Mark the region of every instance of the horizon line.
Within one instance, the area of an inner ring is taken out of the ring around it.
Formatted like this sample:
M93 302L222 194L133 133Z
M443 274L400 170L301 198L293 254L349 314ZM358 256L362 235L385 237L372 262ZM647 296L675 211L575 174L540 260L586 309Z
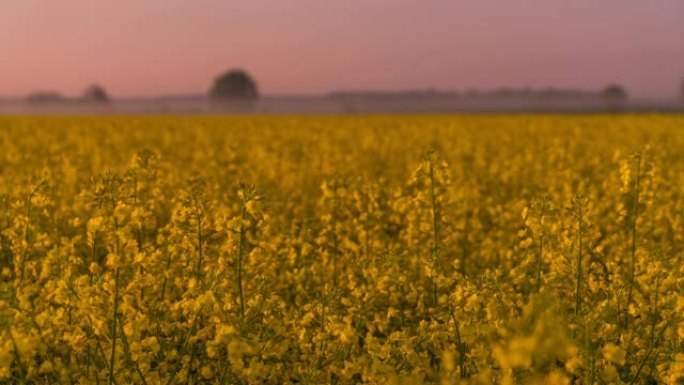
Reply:
M521 92L539 93L553 91L560 93L573 93L589 95L594 94L600 94L607 85L597 88L577 88L554 86L532 87L520 87L502 86L494 88L468 88L464 89L431 87L394 89L380 88L371 88L365 89L359 88L337 89L314 91L273 91L260 93L259 97L326 97L340 95L361 94L386 96L387 95L420 94L471 96L478 94L493 94L499 92ZM108 92L110 100L152 100L182 98L209 98L208 92L191 92L143 94L112 94ZM83 94L65 94L55 90L45 89L38 89L21 95L0 95L0 101L25 101L29 96L39 93L53 93L67 101L77 100ZM643 100L666 100L679 99L675 91L671 96L643 96L632 94L627 90L630 99ZM103 85L104 90L108 89Z

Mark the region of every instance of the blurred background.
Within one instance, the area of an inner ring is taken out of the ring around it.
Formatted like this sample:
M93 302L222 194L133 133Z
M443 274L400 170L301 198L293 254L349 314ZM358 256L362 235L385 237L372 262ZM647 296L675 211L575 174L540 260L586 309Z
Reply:
M343 0L259 0L249 1L191 0L62 0L3 0L0 16L0 113L111 114L275 113L515 112L673 111L684 110L684 0Z

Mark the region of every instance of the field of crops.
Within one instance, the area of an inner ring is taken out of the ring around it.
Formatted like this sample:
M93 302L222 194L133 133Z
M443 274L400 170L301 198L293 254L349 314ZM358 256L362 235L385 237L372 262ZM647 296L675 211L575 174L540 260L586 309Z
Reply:
M520 116L408 117L0 118L0 384L582 384L684 384L684 116Z

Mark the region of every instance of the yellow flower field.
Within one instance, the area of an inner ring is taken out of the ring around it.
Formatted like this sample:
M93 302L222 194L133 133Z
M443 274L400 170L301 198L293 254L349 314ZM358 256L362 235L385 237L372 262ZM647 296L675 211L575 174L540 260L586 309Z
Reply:
M273 117L186 117L0 118L0 384L683 384L684 376L684 115L560 116L501 116Z

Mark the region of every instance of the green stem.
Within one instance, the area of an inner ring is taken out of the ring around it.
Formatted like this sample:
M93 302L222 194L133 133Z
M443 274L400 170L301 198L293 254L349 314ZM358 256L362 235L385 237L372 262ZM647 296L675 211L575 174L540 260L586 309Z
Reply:
M629 281L627 301L625 309L629 312L629 307L633 299L633 289L635 277L636 252L637 234L637 225L638 213L640 178L641 157L637 155L636 176L634 189L635 191L635 195L633 207L632 235L631 244L631 256L629 268ZM628 323L628 318L626 318L624 323Z
M166 273L170 272L169 271L171 261L171 257L170 252L169 254L167 250L167 258L165 266L164 277L162 282L162 286L160 291L160 295L158 301L157 308L164 301L165 297L165 293L167 285L168 278Z
M194 202L197 224L198 244L197 249L198 247L198 259L196 269L196 275L199 283L202 279L203 246L202 219L201 209L199 208L196 198Z
M20 382L22 384L24 384L27 371L26 370L23 364L18 346L10 328L8 331L11 340L13 345L13 348L18 368L21 373Z
M240 313L242 318L244 318L244 296L242 278L242 264L244 244L245 232L245 227L244 222L246 214L246 208L243 204L241 215L240 236L238 248L237 273L239 295L240 305Z
M433 248L432 252L433 284L433 300L434 306L437 306L438 299L437 296L437 277L433 275L436 274L436 270L437 258L439 250L439 229L438 225L439 221L438 203L436 197L434 172L432 160L430 160L429 163L430 190L431 196L433 227Z
M537 257L537 268L536 287L536 291L539 292L541 287L541 280L543 260L544 239L544 235L543 220L545 212L545 199L543 196L541 204L541 208L539 217L540 235L539 245L539 249Z
M338 219L338 183L335 179L333 189L333 203L332 222L333 230L332 234L333 238L333 251L332 255L333 261L333 283L335 287L337 287L338 279L338 262L339 244L339 240L337 235L336 226Z
M176 365L166 383L166 385L170 385L177 374L182 364L182 358L185 353L189 340L191 336L195 330L197 321L205 305L202 305L195 316L192 321L189 329L178 351L179 352L177 361Z
M466 345L462 341L459 325L458 321L454 313L453 309L450 309L450 314L452 319L454 323L454 334L459 355L459 372L460 378L467 378L466 357Z
M117 331L117 319L118 305L119 297L118 299L119 279L119 269L117 266L115 270L114 285L114 298L112 328L111 327L112 341L112 346L111 350L109 367L108 384L114 383L114 369L116 349Z
M656 346L660 341L668 327L669 327L670 321L668 321L664 326L657 338L654 340L646 354L641 361L633 378L629 385L636 384L646 363L650 357L654 350Z
M651 329L650 334L651 344L654 345L655 343L655 331L658 320L658 306L659 286L660 282L659 281L659 277L660 276L656 275L655 282L655 292L653 309L651 317Z
M120 271L118 265L115 267L114 278L114 301L112 315L112 324L111 328L112 340L112 345L110 359L108 381L109 385L115 383L114 372L116 350L117 334L117 317L119 302L119 281ZM117 259L120 258L120 242L118 234L118 222L115 211L116 207L116 199L113 185L110 185L111 200L112 206L112 214L114 222L115 254L117 255Z
M31 191L28 198L27 209L27 219L24 231L24 239L27 245L23 252L23 257L22 257L20 273L20 278L19 282L23 281L25 273L25 268L29 250L30 242L30 230L32 207L32 199L34 195L35 191Z
M582 223L583 217L582 206L582 202L578 201L578 241L577 264L576 286L575 301L575 315L579 316L581 312L581 297L580 293L581 289L582 265Z
M93 233L93 239L91 249L91 264L95 262L96 244L96 233L97 232ZM89 286L92 286L93 280L93 274L90 270L90 266L88 266L89 284Z
M121 339L123 343L125 353L128 358L128 360L132 362L136 371L140 378L142 385L148 385L144 375L141 370L139 364L133 360L128 341L123 329L123 323L120 323L119 325L121 329Z

